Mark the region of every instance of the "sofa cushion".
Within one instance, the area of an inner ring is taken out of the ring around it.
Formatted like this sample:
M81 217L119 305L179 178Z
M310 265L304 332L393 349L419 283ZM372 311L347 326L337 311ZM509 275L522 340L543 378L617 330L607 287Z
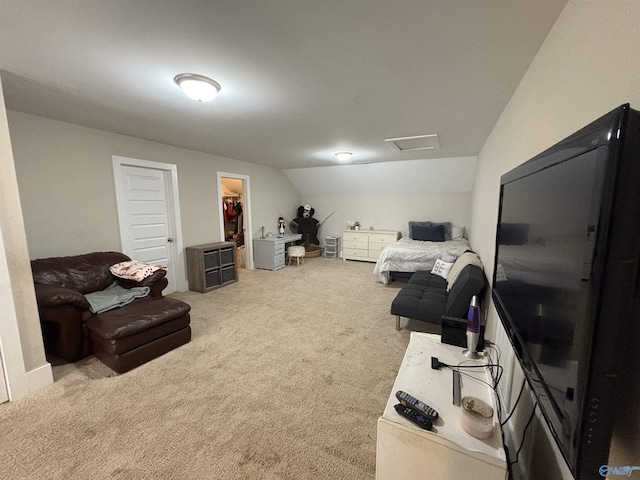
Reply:
M475 265L466 265L458 275L458 279L453 286L451 291L447 292L447 281L442 278L427 271L421 271L415 272L407 284L400 291L392 303L390 314L427 322L437 325L441 325L443 315L461 318L466 318L472 295L480 295L485 285L483 270Z
M430 271L416 271L412 276L408 282L408 285L416 285L414 284L430 287L441 288L446 290L447 285L447 281L441 277L431 274Z
M428 271L417 271L412 276L405 287L402 288L392 303L391 312L392 314L436 324L439 324L441 318L445 311L448 296L446 291L447 281L437 275L433 275Z
M477 254L469 251L464 253L457 258L453 266L449 272L447 279L448 287L447 285L447 290L450 291L455 283L459 275L464 268L468 265L474 265L482 270L483 266L482 262Z
M66 257L55 257L35 260L31 261L31 265L34 281L36 283L51 285L67 288L84 294L106 289L115 279L108 268L113 264L129 260L128 256L118 252L98 252L88 254Z
M391 313L400 316L428 322L434 324L440 324L442 315L444 315L447 301L447 293L445 288L432 288L415 284L411 285L407 284L397 295L392 304Z
M123 307L93 316L87 322L88 329L104 339L118 339L138 333L189 313L191 306L181 301L168 297L163 297L156 299L142 299Z
M468 265L463 268L454 284L448 293L445 311L447 316L462 318L467 318L471 298L475 295L480 295L485 286L485 280L483 271L475 265Z

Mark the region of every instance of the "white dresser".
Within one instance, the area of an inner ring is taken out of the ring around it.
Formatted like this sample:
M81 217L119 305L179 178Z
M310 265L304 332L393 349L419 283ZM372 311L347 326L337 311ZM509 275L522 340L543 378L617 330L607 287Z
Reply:
M388 245L394 243L400 238L400 231L382 230L344 230L342 237L342 255L344 260L357 260L373 262L377 262L379 256L383 249Z

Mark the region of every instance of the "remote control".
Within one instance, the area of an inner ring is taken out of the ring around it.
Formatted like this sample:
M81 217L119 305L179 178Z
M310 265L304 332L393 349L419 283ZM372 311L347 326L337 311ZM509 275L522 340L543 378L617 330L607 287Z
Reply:
M423 415L417 411L409 407L398 404L394 408L398 413L425 430L431 430L432 426L432 422Z
M423 415L428 419L434 422L439 416L437 411L428 405L405 392L400 390L396 392L396 397L403 406L407 406L415 410Z

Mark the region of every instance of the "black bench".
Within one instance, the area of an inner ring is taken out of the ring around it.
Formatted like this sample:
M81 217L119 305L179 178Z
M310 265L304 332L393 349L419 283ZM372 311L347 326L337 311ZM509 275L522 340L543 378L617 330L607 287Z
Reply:
M476 265L470 264L464 267L453 284L449 292L447 292L447 280L428 271L419 271L415 272L405 287L402 288L391 304L391 314L396 316L396 330L400 330L400 316L426 322L437 325L441 325L443 316L466 319L471 299L475 295L480 295L485 287L486 283L485 277L482 269Z

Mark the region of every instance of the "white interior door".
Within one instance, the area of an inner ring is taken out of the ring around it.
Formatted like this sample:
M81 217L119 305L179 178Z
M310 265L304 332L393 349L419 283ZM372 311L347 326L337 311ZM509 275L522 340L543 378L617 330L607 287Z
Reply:
M181 248L180 231L177 227L177 221L174 207L172 185L170 172L165 169L156 167L166 164L153 164L156 162L134 161L120 157L114 157L114 173L116 181L118 209L121 233L122 251L133 259L152 264L167 264L168 287L162 293L167 294L183 289L179 281L182 268L179 261ZM118 163L116 172L116 160Z

